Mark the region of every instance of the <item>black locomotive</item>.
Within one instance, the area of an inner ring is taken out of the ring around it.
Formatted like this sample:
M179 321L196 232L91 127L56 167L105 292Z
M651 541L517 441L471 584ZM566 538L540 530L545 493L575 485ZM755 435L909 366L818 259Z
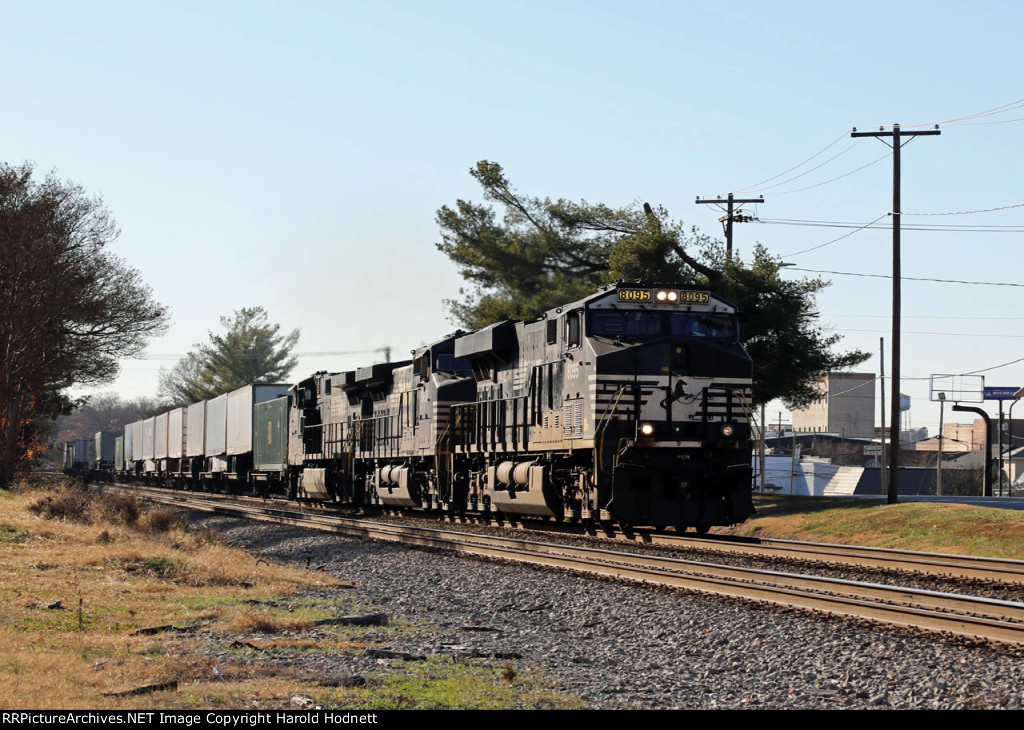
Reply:
M741 522L751 514L750 359L738 341L735 307L712 293L688 287L618 283L527 322L503 321L470 333L460 331L412 352L412 360L372 365L346 372L319 372L293 386L257 385L127 426L115 449L114 469L121 474L190 487L232 487L248 483L261 493L281 492L292 498L428 510L443 513L485 512L698 529Z

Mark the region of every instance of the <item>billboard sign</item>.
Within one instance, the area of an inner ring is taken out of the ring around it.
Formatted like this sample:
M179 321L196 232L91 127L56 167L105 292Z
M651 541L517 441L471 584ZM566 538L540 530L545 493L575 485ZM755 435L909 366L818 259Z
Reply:
M985 400L1015 400L1015 394L1020 391L1020 387L989 387L987 386L983 388Z

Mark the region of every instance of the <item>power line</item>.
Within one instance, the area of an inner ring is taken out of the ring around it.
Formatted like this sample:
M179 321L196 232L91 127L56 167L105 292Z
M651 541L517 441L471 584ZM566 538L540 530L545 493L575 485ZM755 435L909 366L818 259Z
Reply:
M761 191L771 190L777 187L781 186L805 176L815 171L828 164L860 144L860 139L832 157L824 161L818 165L807 170L799 174L770 186L766 187L755 186L752 188Z
M861 226L850 232L832 240L809 248L783 255L782 259L816 250L828 246L851 236L861 230L867 229L890 214L886 213L874 220Z
M1024 283L990 282L973 281L901 276L901 280L908 281L919 281L937 283L948 283L970 285L999 286L1014 287L1024 287ZM826 270L818 270L796 267L786 267L792 270L813 273L839 275L872 278L892 279L892 275L887 275Z
M813 155L802 162L792 167L785 171L752 185L737 190L734 192L745 192L759 187L801 167L814 159L832 147L846 137L845 131L844 133Z
M1020 358L1015 360L1014 360L991 367L963 373L960 375L969 375L983 373L981 372L986 372L1004 367L1022 362L1024 362L1024 358Z
M1024 335L1010 335L1002 333L974 333L952 332L916 331L902 330L907 334L954 337L987 337L1010 338L1024 338ZM888 330L863 329L855 328L835 328L835 331L842 332L859 332L884 333Z
M1008 112L1020 108L1024 108L1024 99L1019 99L990 109L942 121L904 125L904 127L932 127L936 125L956 124L959 125L967 124L971 120ZM981 122L980 124L987 124L1002 123L1004 122ZM1007 120L1010 121L1021 121L1019 120Z
M1019 99L993 108L970 114L952 118L943 121L904 125L905 128L933 127L937 125L955 125L960 126L1001 124L1024 121L1024 118L979 122L974 120L1024 108L1024 99ZM828 160L805 172L788 180L777 183L767 188L761 188L766 184L774 181L800 168L814 160L833 147L846 136L844 132L824 147L803 161L779 173L757 183L740 188L734 189L734 193L745 193L752 190L769 190L801 177L833 161L860 142L859 140ZM775 195L794 193L824 185L859 171L862 167L828 181L806 188L779 193Z
M773 193L773 195L783 195L801 192L823 186L852 175L869 167L893 155L890 152L862 166L843 174L820 183L797 189Z
M903 319L934 319L951 320L988 321L986 320L1019 321L1024 320L1024 317L995 317L961 316L929 315L904 315ZM861 314L831 314L827 316L831 317L864 318L888 318L890 315L879 315Z
M903 230L967 233L1024 233L1024 226L1008 225L991 226L962 224L918 224L911 226L903 225ZM854 222L793 219L769 219L755 218L752 222L770 225L784 225L800 227L838 228L842 229L855 228L859 229L870 228L876 230L889 230L889 226L867 226Z
M922 213L902 213L902 215L927 216L941 216L962 215L977 214L1024 207L1024 203L1023 203L992 208L966 211L948 212Z

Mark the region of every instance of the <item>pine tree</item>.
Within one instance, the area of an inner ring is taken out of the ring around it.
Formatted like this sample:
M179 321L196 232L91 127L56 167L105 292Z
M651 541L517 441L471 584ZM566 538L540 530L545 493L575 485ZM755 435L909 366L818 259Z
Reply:
M160 379L160 395L178 406L209 399L249 384L285 382L298 360L289 354L299 340L298 328L286 335L280 334L280 324L269 324L266 311L261 306L238 309L230 316L221 317L221 324L226 331L222 334L209 333L209 343L195 345L196 349L181 360L170 371L162 372Z
M754 361L754 402L760 404L780 397L791 407L809 404L817 395L815 385L822 374L855 366L870 356L862 351L834 352L840 336L825 334L817 320L814 296L829 284L821 278L794 280L779 277L780 262L758 244L747 262L736 252L727 260L721 243L671 220L666 209L636 202L617 209L601 204L525 196L515 190L499 164L482 160L469 172L483 188L484 199L503 208L501 219L492 207L458 199L454 208L443 206L436 215L443 241L437 245L457 266L472 288L461 291L462 300L448 302L454 321L475 329L503 319L530 319L552 308L580 298L613 281L686 282L713 290L739 307L741 339Z

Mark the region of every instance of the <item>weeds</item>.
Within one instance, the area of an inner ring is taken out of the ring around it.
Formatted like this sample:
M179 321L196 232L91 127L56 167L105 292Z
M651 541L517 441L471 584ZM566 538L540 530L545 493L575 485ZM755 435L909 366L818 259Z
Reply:
M143 506L139 498L132 494L114 492L101 495L104 499L100 500L102 517L113 524L130 526L136 523L143 511Z
M23 531L17 530L4 524L0 524L0 544L5 543L17 543L23 541L28 535L28 533Z
M237 633L258 633L271 634L286 631L302 630L310 628L313 622L308 619L274 617L267 614L245 611L227 625L228 630Z
M47 519L85 523L92 522L91 512L92 498L84 491L72 488L63 490L55 494L48 495L32 503L28 507L33 514Z
M179 561L163 557L154 557L150 558L135 558L121 559L115 563L119 568L130 574L143 574L163 580L177 580L186 577L189 573L187 567Z
M170 532L173 528L180 526L180 520L177 513L173 510L169 509L152 509L143 514L135 520L135 526L142 531L151 534L158 534Z

